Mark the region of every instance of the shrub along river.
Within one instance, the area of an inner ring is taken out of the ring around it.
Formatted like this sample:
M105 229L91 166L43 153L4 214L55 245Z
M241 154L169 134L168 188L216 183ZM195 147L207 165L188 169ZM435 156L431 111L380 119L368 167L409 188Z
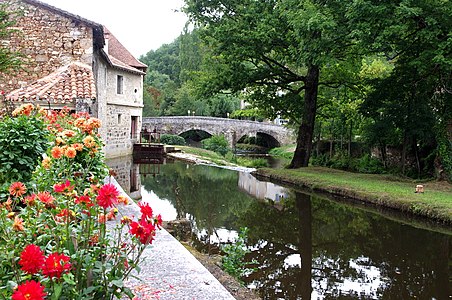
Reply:
M450 230L416 220L411 220L400 215L362 206L335 201L326 195L311 194L258 180L248 173L233 171L210 166L192 165L177 161L155 167L142 165L138 169L155 171L141 175L141 195L157 213L161 213L165 221L184 217L190 220L193 228L194 244L203 251L218 252L218 246L233 242L242 226L249 229L247 242L250 252L246 257L247 261L255 261L250 272L242 279L249 288L255 289L262 299L451 299L452 235Z

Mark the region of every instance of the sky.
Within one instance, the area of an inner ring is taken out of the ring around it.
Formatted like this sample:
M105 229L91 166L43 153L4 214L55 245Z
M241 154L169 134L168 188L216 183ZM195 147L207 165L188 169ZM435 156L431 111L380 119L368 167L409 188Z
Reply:
M111 0L41 0L41 1L66 11L80 16L84 18L101 24L107 27L113 34L136 58L147 53L148 51L158 49L161 45L170 43L181 34L188 17L179 10L184 4L183 0L129 0L125 1Z

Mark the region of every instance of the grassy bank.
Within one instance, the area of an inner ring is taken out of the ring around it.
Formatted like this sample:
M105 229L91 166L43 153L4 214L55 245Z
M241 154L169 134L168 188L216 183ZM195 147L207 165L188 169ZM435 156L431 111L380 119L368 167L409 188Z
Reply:
M348 172L320 167L310 167L293 170L283 169L259 169L256 174L276 181L294 185L307 187L319 191L331 193L336 195L348 197L358 200L379 205L430 218L452 226L452 185L444 182L429 181L420 183L418 181L404 180L391 176L383 175L361 174ZM415 193L415 188L416 184L424 184L425 193Z

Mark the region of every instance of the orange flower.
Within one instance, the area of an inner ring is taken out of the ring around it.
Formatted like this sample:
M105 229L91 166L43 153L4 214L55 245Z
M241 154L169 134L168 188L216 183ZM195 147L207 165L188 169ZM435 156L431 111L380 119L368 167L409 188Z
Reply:
M54 146L51 151L51 154L53 158L57 159L61 158L63 154L63 150L62 148L58 146Z
M23 111L22 113L27 116L29 116L33 110L34 108L35 107L31 104L25 104L23 107Z
M62 222L66 222L75 218L75 212L71 210L64 208L66 209L62 209L56 216L57 219Z
M12 227L13 227L14 230L19 231L24 231L23 221L20 217L16 216L15 217L14 222Z
M74 125L79 128L82 129L84 127L86 120L85 118L79 118L75 120Z
M101 213L98 215L98 221L100 224L104 224L106 222L106 218L105 214Z
M50 168L51 164L51 159L49 157L45 157L42 161L42 164L43 168L48 169Z
M3 206L6 210L11 211L12 209L12 202L11 198L8 198L6 202L3 203Z
M111 209L106 215L106 219L109 220L114 220L116 217L117 212L118 214L118 210L115 208Z
M64 140L60 137L57 137L55 140L55 144L58 145L65 144Z
M77 153L76 154L76 149L72 147L67 147L67 149L65 151L65 156L69 158L73 158L75 157Z
M99 241L99 236L100 235L97 234L93 235L90 239L90 245L93 245L98 243Z
M76 132L75 134L75 131L71 130L65 130L61 133L67 137L71 137L75 136Z
M25 185L21 182L15 182L11 184L9 188L9 192L12 196L19 197L26 193L26 189Z
M88 148L92 148L96 146L96 143L93 137L89 135L90 136L85 137L83 140L83 144Z
M82 145L84 144L79 143L75 143L70 146L74 148L78 151L82 151L84 146Z
M121 224L126 225L124 224L129 224L133 221L132 220L131 218L127 216L123 216L121 219Z
M119 204L120 203L127 205L129 204L128 198L127 197L123 195L119 195L117 198Z
M54 207L54 205L53 203L55 199L54 198L48 191L44 191L46 192L40 192L37 194L37 198L43 203L44 203L47 208Z

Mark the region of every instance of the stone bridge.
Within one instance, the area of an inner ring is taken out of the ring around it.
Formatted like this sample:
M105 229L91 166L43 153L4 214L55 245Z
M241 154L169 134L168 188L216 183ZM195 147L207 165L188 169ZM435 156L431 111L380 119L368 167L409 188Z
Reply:
M294 143L295 139L293 131L282 126L270 123L224 118L193 116L173 116L171 117L144 117L142 121L142 130L153 131L155 130L163 134L169 134L180 135L185 132L193 130L198 130L206 132L211 135L224 135L232 148L237 142L244 136L249 136L254 137L259 136L265 139L270 146L273 147Z

